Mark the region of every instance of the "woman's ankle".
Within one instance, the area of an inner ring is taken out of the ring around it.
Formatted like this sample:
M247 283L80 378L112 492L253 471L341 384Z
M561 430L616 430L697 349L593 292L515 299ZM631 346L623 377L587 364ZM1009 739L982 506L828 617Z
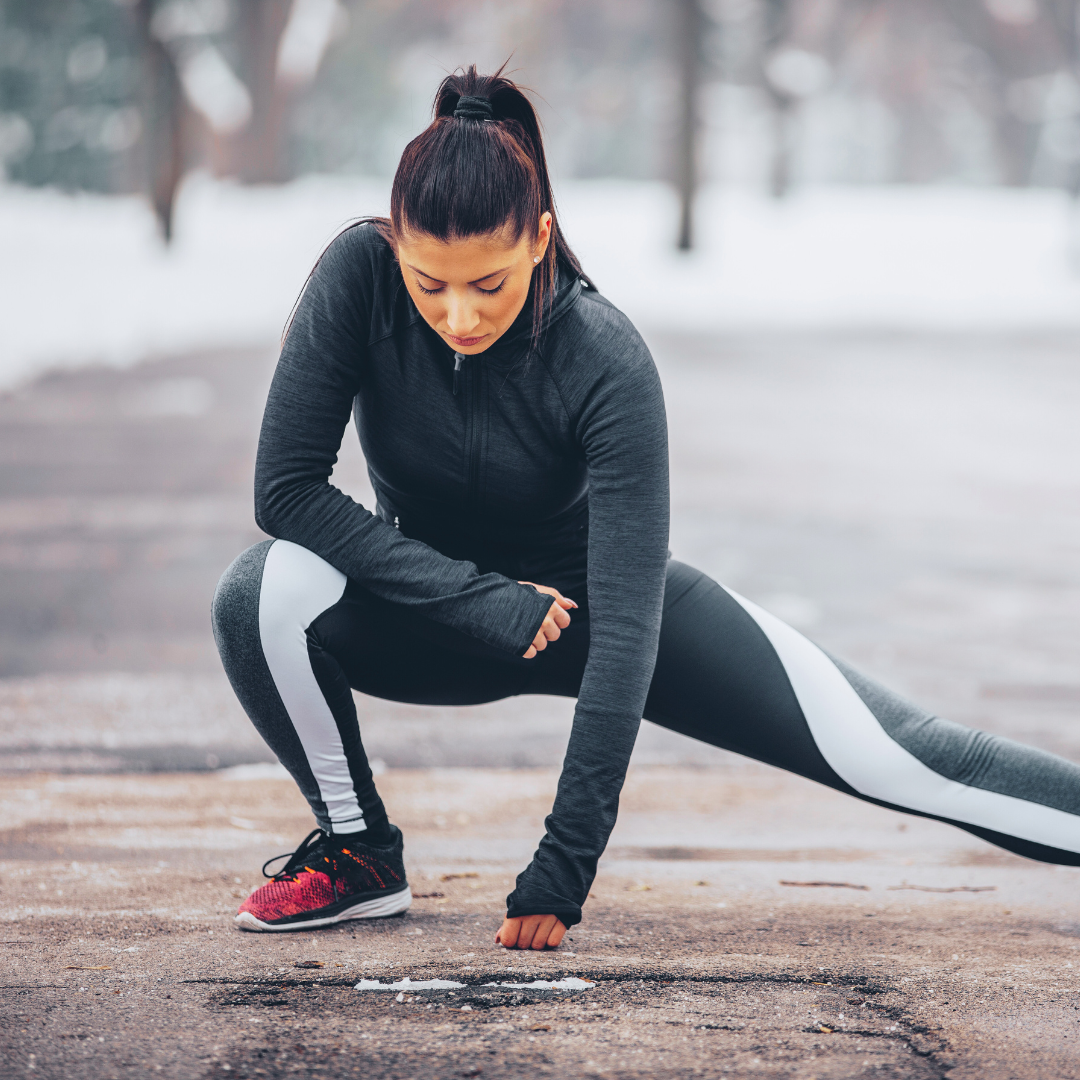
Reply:
M394 843L396 835L385 814L375 819L366 819L366 828L360 832L345 834L334 834L334 840L340 844L346 844L350 841L373 847L387 847Z

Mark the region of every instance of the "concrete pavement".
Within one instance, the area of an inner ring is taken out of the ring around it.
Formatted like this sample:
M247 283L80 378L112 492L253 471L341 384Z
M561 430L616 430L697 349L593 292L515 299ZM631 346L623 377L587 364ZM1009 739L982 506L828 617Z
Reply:
M884 811L645 725L614 836L581 924L556 954L508 955L491 944L505 894L541 834L568 728L571 703L527 698L472 710L422 709L360 699L365 744L385 768L379 786L406 834L409 874L419 898L405 918L285 938L239 934L229 920L264 859L296 845L311 819L242 716L218 668L207 626L208 599L221 568L260 535L251 522L249 494L255 431L273 359L264 353L223 353L152 362L131 371L59 374L0 399L0 663L0 893L6 973L0 991L8 1068L25 1076L535 1076L1080 1077L1078 871L1033 865L950 828ZM834 652L947 716L1080 758L1080 498L1080 380L1073 339L828 335L806 338L653 339L672 417L673 551L781 615ZM357 979L443 978L467 984L453 991L354 991ZM539 976L587 978L595 987L573 992L481 986ZM363 499L363 468L350 431L334 479Z
M734 769L636 768L627 785L619 824L587 905L586 919L556 953L509 953L492 944L506 893L537 839L558 778L555 770L389 770L379 779L392 816L403 827L414 906L404 917L293 935L255 935L235 930L230 919L240 899L259 882L258 863L296 843L311 821L290 780L259 779L257 770L153 776L31 776L2 780L5 983L1 990L9 1075L60 1077L242 1077L673 1076L1042 1078L1080 1076L1080 928L1075 905L1080 870L1033 866L944 826L869 807L759 765ZM440 979L463 984L448 990L354 990L360 979L384 985ZM580 990L521 989L487 984L562 980L568 976L595 984Z

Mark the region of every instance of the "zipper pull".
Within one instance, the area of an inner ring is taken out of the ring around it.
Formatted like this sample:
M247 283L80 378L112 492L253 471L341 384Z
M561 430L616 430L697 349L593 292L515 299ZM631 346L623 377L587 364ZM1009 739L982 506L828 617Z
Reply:
M454 396L458 396L459 384L459 375L463 362L465 358L464 354L459 353L455 353L455 365L453 371L453 392Z

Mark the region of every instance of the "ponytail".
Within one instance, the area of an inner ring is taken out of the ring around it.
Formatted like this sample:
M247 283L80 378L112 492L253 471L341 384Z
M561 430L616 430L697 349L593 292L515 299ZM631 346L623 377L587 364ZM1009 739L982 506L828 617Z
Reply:
M556 291L560 261L571 274L595 289L565 239L558 222L538 118L530 101L514 83L502 75L505 64L492 76L481 76L473 65L444 79L435 97L433 123L406 146L393 181L390 218L366 217L353 222L346 229L373 223L390 244L408 232L417 232L445 242L500 232L515 244L525 235L536 237L544 212L552 214L550 239L543 259L534 267L530 292L532 303L531 350L539 349L546 316ZM286 338L299 302L299 297L283 332Z

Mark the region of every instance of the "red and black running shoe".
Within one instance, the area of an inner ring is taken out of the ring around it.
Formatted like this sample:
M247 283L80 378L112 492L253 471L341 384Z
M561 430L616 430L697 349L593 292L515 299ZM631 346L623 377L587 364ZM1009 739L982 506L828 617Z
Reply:
M402 858L403 838L397 826L391 826L395 837L394 842L384 848L360 843L357 834L331 836L317 829L308 836L288 859L286 865L265 885L254 891L240 907L234 922L242 929L256 931L292 931L333 924L350 919L384 917L404 913L411 905L411 890L407 882ZM270 877L266 868L278 859L270 859L263 867L264 875Z

